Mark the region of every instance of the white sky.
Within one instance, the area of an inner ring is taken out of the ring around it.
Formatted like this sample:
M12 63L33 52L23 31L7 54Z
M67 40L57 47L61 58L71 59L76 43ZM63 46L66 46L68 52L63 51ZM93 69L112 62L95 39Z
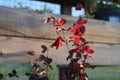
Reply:
M60 14L60 5L56 4L47 3L38 1L26 0L0 0L0 6L5 6L15 8L13 7L18 7L18 3L21 3L23 7L24 6L27 6L31 8L29 9L36 10L42 10L44 7L45 5L47 9L52 9L54 14ZM76 11L74 7L72 9L72 16L78 17L79 15L83 15L84 14L83 11Z

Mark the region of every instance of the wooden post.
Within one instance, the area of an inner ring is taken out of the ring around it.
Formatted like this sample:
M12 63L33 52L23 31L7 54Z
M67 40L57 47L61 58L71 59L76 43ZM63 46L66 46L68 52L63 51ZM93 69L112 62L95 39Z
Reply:
M61 14L70 15L71 15L71 6L68 4L61 4Z

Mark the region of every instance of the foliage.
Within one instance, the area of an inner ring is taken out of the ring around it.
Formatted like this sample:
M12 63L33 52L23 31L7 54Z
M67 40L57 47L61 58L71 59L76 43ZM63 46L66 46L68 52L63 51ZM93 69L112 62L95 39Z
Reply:
M52 60L50 57L49 59L47 55L45 56L43 55L44 53L48 51L47 47L43 45L40 47L43 48L42 54L43 52L43 54L37 55L39 56L33 61L35 62L30 62L30 63L32 67L34 72L33 73L29 72L31 73L26 73L26 75L30 77L29 80L48 80L47 76L46 78L47 74L47 70L46 72L47 69L48 71L48 67L51 69L53 69L50 63L52 62ZM33 51L30 51L26 53L28 54L26 55L32 56L32 57L36 55L35 53L37 52ZM45 66L43 66L39 65L38 62L39 62L43 63ZM47 66L46 69L46 70L43 68L46 68L44 67Z
M28 6L23 6L21 2L18 3L18 8L25 9L30 9L30 7ZM16 8L17 8L17 6L13 6Z
M14 68L11 73L8 73L8 75L10 78L13 77L17 77L18 79L19 75L18 77L16 70Z
M86 13L84 17L83 15L83 18L86 18L93 19L94 17L95 16L88 13Z
M0 76L0 80L28 80L28 78L29 77L25 76L25 72L29 72L28 71L32 72L32 69L30 65L26 64L3 64L1 65L0 66L0 74L1 72Z
M120 66L99 66L94 69L94 70L86 68L85 71L86 71L88 76L89 76L89 80L102 80L100 79L105 80L119 80L120 78ZM16 80L30 80L28 79L29 77L24 75L26 71L27 72L31 72L32 74L32 69L30 65L28 64L13 64L7 65L9 64L3 64L5 65L0 65L0 77L3 76L2 79L4 78L4 80L14 80L13 78L9 78L8 76L8 72L9 73L14 69L16 69L17 73L19 76L20 77ZM57 71L59 71L57 66L56 65L52 65L53 69L54 70L48 69L48 76L49 80L58 80L58 76L59 72Z
M46 5L43 6L45 7L41 10L36 10L36 12L40 13L44 13L44 12L48 13L52 13L54 11L51 9L46 7Z
M54 11L51 9L46 7L46 5L43 6L45 7L41 10L35 10L36 12L41 14L42 13L46 13L44 12L51 13ZM18 6L14 6L15 8L28 9L32 9L28 6L25 6L20 2L19 1Z
M86 28L85 28L84 24L88 23L87 22L87 20L81 18L81 17L77 20L78 21L74 23L73 26L67 27L69 28L64 28L63 25L67 23L67 20L64 18L63 17L58 19L58 20L53 16L51 16L47 18L44 22L46 24L50 22L51 21L53 27L55 28L56 34L58 36L56 40L48 47L45 45L41 45L42 50L42 54L36 56L39 56L33 61L35 62L29 63L32 65L34 72L35 73L31 74L27 73L30 75L30 79L32 77L32 79L35 78L37 80L39 80L39 78L45 78L45 80L48 80L47 76L47 72L48 68L53 69L52 65L51 67L52 60L53 62L52 58L48 58L49 50L55 47L57 51L62 45L62 44L66 44L66 45L68 49L68 56L66 58L67 61L70 60L70 63L68 65L68 71L69 73L67 78L69 79L67 80L75 80L77 78L80 80L87 80L88 78L88 77L84 70L84 67L88 67L89 68L94 69L94 66L90 65L90 63L86 62L86 59L91 56L90 55L94 53L94 52L90 46L89 46L87 41L85 40L84 36ZM27 53L27 55L32 56L36 55L35 52L36 51L31 51ZM71 49L70 50L69 45L68 43L72 41L74 43L70 46L73 46L73 49ZM67 39L65 36L65 32L69 32L71 33ZM40 64L39 66L38 62L43 63L46 67L46 69L44 69ZM37 77L33 77L31 76L35 76ZM74 56L75 55L77 56Z
M116 65L112 66L99 66L94 69L94 71L90 70L91 69L86 69L87 74L92 77L88 78L91 80L119 80L120 78L119 74L120 76L120 66L114 66Z
M46 24L51 21L52 24L56 31L56 33L58 36L58 38L50 45L50 49L56 47L54 48L58 49L63 45L61 44L65 43L68 49L68 53L69 53L67 57L66 56L66 60L70 60L70 63L68 65L68 69L69 75L68 80L75 80L77 78L80 80L87 80L88 78L87 74L84 71L84 67L86 67L94 69L94 66L90 65L90 63L86 62L86 60L90 55L94 53L94 52L90 46L89 46L87 41L85 40L84 36L86 28L85 28L84 24L88 23L87 22L87 20L80 18L78 19L76 23L73 24L73 26L67 28L67 29L62 26L67 23L67 20L64 18L59 18L59 20L58 20L53 16L49 17L45 20L44 24L45 23ZM41 52L45 52L47 51L48 53L49 49L47 48L48 47L44 45L42 48L43 48L43 51ZM74 48L72 49L70 49L68 44L71 40L73 43L74 44L70 46L74 46ZM71 34L67 39L64 34L66 32L70 32ZM46 66L49 66L50 65L51 67L50 63ZM76 55L75 57L72 55ZM48 60L51 61L52 63L52 60ZM79 61L80 59L80 63ZM42 58L43 60L43 57Z

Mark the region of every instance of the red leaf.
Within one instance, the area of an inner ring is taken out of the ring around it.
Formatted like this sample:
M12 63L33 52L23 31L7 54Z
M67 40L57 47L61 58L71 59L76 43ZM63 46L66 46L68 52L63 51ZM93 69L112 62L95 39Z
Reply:
M62 42L67 42L67 40L66 40L62 37L61 36L59 37Z
M73 31L72 31L74 34L79 33L80 30L79 29L84 26L81 24L75 24L73 28Z
M50 16L50 19L55 19L54 16Z
M91 46L85 46L85 52L88 54L93 54L95 52L89 47Z
M42 50L43 48L42 53L45 53L48 49L45 45L41 45Z
M82 19L81 16L77 21L78 24L86 24L88 21L86 19Z
M72 31L72 28L71 27L67 27L69 28L65 31Z
M44 22L44 24L47 24L50 20L50 18L47 18Z
M65 40L63 37L60 36L56 39L56 41L51 45L51 47L54 47L55 45L56 49L58 49L59 47L62 46L62 42L67 42L67 40ZM63 41L61 42L61 41Z
M75 44L80 44L80 39L79 38L75 38L74 40Z
M82 24L86 24L88 21L84 19L83 19L79 22Z
M58 26L56 21L54 21L56 20L52 21L52 24L54 27Z
M59 26L61 26L65 24L66 23L66 19L62 18L60 18L59 21Z
M77 35L76 35L74 40L75 44L80 44L80 42L81 34Z
M53 47L55 46L57 50L59 47L60 46L62 46L62 44L60 40L60 37L58 37L55 42L50 46Z

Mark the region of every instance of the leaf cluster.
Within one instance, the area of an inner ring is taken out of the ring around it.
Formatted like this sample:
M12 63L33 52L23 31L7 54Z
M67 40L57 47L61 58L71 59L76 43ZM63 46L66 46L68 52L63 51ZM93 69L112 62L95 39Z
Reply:
M73 26L66 28L63 27L63 25L67 23L67 20L66 19L62 17L57 20L54 16L51 16L47 18L44 22L46 24L50 22L52 23L52 25L55 29L56 33L58 36L58 37L52 44L51 46L50 44L50 48L54 48L55 47L56 49L60 49L58 48L61 47L64 42L67 46L70 46L68 44L71 40L73 43L74 44L70 45L74 47L71 49L68 47L67 47L68 49L68 53L69 53L67 57L66 56L66 60L70 60L70 63L67 65L69 65L68 67L69 71L67 72L69 72L68 79L71 80L75 80L75 79L77 76L79 80L87 80L88 78L87 74L84 72L84 68L86 67L94 69L94 66L90 65L90 63L86 62L86 60L90 55L94 53L94 50L90 47L88 43L84 37L86 28L84 25L84 23L85 25L88 21L80 17L73 25ZM66 33L64 32L69 32L71 33L69 37L67 39L66 36L64 34ZM74 56L75 55L77 56Z

